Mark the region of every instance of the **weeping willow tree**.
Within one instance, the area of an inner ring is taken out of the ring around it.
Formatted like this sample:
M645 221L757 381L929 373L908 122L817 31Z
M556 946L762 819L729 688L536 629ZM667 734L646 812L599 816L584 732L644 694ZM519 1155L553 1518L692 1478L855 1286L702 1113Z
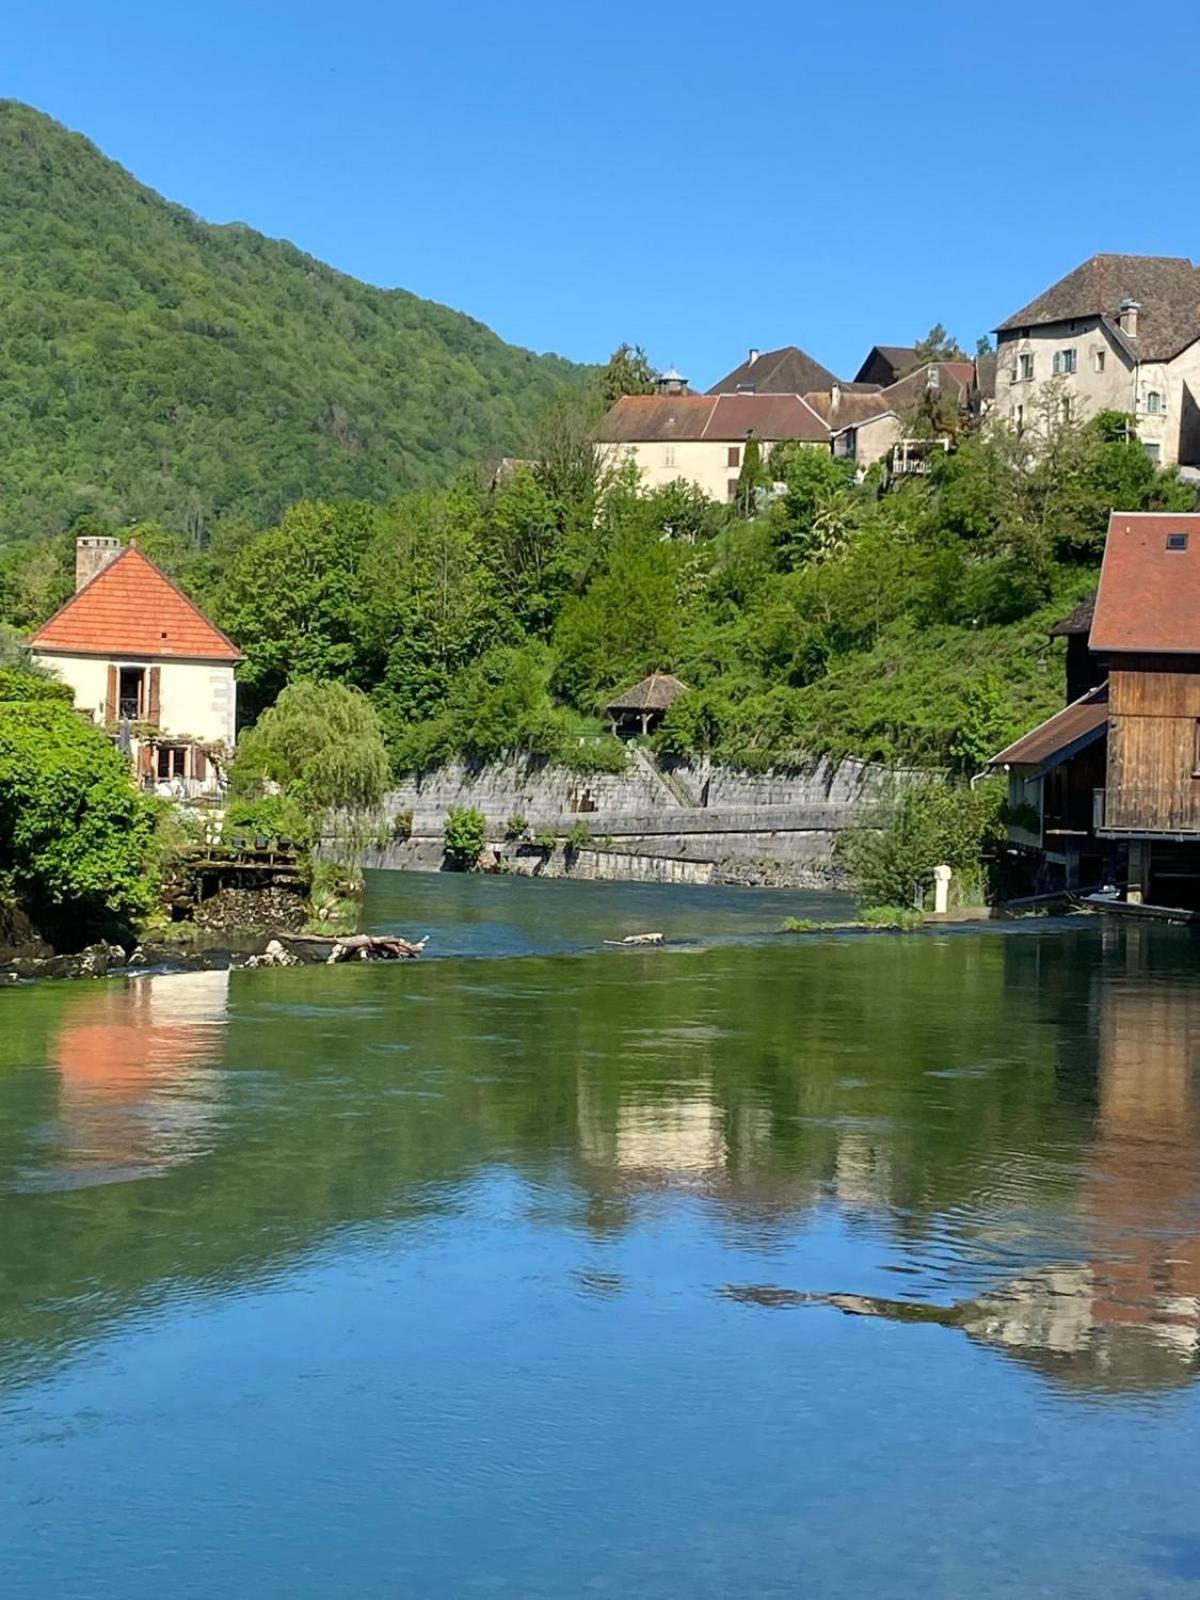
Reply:
M349 867L378 829L380 807L386 791L390 768L378 714L362 691L337 682L299 681L287 685L277 700L240 739L230 775L234 800L252 800L276 789L302 812L312 837L330 842L336 858Z

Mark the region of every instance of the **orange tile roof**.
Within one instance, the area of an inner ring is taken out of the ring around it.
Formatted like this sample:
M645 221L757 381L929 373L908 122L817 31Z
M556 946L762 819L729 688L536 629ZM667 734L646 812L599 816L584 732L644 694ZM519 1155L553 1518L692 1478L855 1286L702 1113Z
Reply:
M1200 514L1112 512L1110 518L1090 639L1090 650L1101 653L1134 652L1192 654L1200 652Z
M233 643L132 543L71 598L35 635L30 643L34 650L106 656L116 655L238 662L243 658Z

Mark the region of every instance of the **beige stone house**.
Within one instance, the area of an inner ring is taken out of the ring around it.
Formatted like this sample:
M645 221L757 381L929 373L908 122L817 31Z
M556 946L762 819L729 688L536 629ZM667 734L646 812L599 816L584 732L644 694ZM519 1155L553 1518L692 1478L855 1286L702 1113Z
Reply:
M76 592L29 642L33 659L71 686L78 710L109 730L131 756L141 782L184 796L216 789L222 754L233 750L236 727L236 666L243 658L229 639L132 543L123 547L116 538L88 537L76 541Z
M694 484L713 500L728 501L735 497L747 439L755 437L766 461L775 443L792 440L829 450L830 428L808 402L797 393L661 394L621 397L605 416L596 433L597 447L614 466L632 459L641 471L644 487L651 489L682 479Z
M1004 322L997 331L995 415L1020 430L1042 432L1064 418L1083 421L1107 408L1133 415L1138 435L1151 458L1163 466L1200 464L1200 269L1186 258L1096 254Z

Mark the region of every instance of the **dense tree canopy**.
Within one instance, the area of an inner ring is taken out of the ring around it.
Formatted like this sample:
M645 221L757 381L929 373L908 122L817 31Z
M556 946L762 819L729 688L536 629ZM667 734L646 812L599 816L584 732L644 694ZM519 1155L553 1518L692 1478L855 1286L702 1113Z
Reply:
M509 346L475 320L402 291L371 288L243 225L212 226L156 196L82 138L26 106L0 100L0 540L62 531L80 516L161 521L193 543L203 543L230 516L272 521L293 501L314 494L385 499L401 488L444 482L468 462L522 453L531 423L556 393L579 382L585 369Z

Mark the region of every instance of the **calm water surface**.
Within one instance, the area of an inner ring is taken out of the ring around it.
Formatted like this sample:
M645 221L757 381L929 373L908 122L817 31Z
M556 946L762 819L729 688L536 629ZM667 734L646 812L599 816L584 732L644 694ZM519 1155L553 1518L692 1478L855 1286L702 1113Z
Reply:
M378 876L371 885L370 925L426 933L442 959L413 964L120 980L0 992L0 1596L60 1600L241 1597L846 1596L1193 1596L1200 1593L1200 1084L1200 948L1186 932L1094 925L900 937L765 938L785 915L839 914L837 901L789 894ZM651 927L681 942L662 950L597 949L601 940Z

